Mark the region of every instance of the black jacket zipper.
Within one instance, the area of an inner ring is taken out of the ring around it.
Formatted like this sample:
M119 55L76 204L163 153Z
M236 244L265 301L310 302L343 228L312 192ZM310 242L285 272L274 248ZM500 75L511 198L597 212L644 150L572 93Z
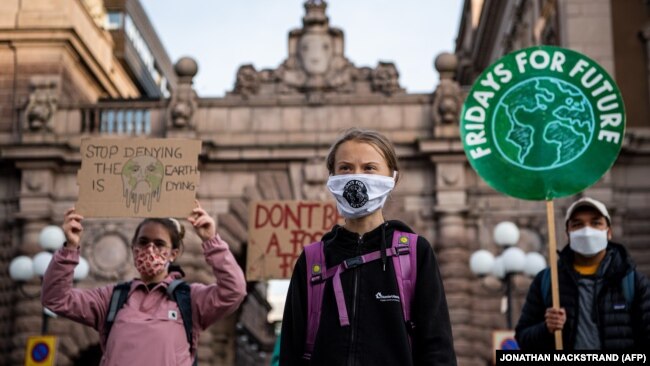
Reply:
M348 357L348 366L354 366L356 359L354 355L356 350L355 349L356 311L357 307L358 289L358 282L360 266L353 269L354 273L354 283L353 300L352 315L350 319L351 334L350 339L350 349ZM356 250L356 256L360 256L360 249L363 242L362 237L360 235L358 242Z

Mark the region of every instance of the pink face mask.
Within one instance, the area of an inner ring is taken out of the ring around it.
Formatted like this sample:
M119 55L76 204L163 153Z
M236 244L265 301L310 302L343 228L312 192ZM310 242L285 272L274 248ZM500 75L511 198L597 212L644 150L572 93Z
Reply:
M151 245L146 246L148 247L142 247L136 246L133 248L134 262L136 268L142 277L150 278L158 275L164 271L167 267L169 254L169 249L164 249L159 252Z

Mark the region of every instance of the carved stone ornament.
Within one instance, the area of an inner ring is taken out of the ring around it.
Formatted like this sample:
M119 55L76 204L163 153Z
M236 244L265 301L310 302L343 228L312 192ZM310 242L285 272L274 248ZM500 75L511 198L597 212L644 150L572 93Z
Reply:
M198 71L198 66L195 60L188 57L183 57L175 64L174 68L178 77L178 81L177 86L173 93L169 109L170 127L173 129L189 129L192 125L192 119L194 112L197 108L197 97L196 93L192 87L192 80Z
M287 59L276 71L276 75L290 90L307 91L319 90L350 91L354 68L353 64L347 60L343 54L344 39L342 30L335 28L330 28L328 18L325 13L327 5L324 1L307 1L304 6L307 14L303 17L303 28L291 31L289 35L289 55Z
M87 9L94 21L99 27L104 28L107 14L104 6L104 2L101 0L83 0L83 4Z
M372 71L371 81L373 90L382 93L386 95L390 95L399 91L403 91L399 84L399 74L393 62L379 62L377 68Z
M432 108L432 117L435 124L444 125L458 124L460 109L461 111L462 98L460 85L453 78L455 74L455 70L458 64L457 57L450 53L441 53L436 59L434 64L440 75L440 82L434 93Z
M461 92L460 87L456 81L443 79L440 82L434 94L434 98L432 111L433 115L433 119L435 123L444 124L455 124L459 119L459 115L462 103L461 98Z
M134 226L131 224L114 223L104 224L98 223L92 223L84 224L84 235L87 239L82 244L82 253L88 260L95 276L102 279L117 280L130 277L136 273L133 264L130 243L130 239L122 233L134 231Z
M358 68L344 56L344 35L342 30L330 26L326 11L327 5L325 1L310 0L304 3L305 14L302 19L303 27L289 32L288 47L288 56L277 69L256 71L252 65L244 65L239 68L234 89L229 95L247 98L257 96L304 93L310 105L318 105L327 93L373 93L390 95L403 90L399 86L397 68L391 63L380 63L377 69Z
M25 111L26 124L27 130L33 132L44 131L51 131L50 123L57 109L58 99L58 94L59 78L50 76L35 76L30 79L30 85L31 91L29 95L29 99Z
M243 96L246 97L257 93L259 89L260 85L260 78L258 74L253 65L247 64L239 67L236 77L236 82L234 92Z
M51 182L51 173L46 171L40 170L24 170L22 180L27 192L31 192L33 193L42 191L46 184L46 182Z
M177 100L173 105L171 111L172 123L173 127L179 128L183 128L189 126L194 111L193 104L188 100Z

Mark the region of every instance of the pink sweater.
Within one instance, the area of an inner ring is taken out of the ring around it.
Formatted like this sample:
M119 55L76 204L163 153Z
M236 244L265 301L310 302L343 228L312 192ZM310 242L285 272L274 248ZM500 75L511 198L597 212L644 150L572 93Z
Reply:
M166 288L171 281L179 276L178 272L173 272L163 281L150 290L138 279L133 280L127 301L124 306L118 313L104 349L101 365L106 366L140 365L179 366L191 366L195 354L190 355L189 348L181 316L176 302L167 296ZM202 243L206 261L212 268L218 283L207 285L195 283L190 285L191 289L193 333L193 350L197 346L200 331L235 311L246 296L246 284L243 273L225 242L218 235ZM45 274L43 282L42 301L43 305L59 315L92 327L102 334L112 292L115 284L94 289L85 289L73 288L73 271L79 260L79 250L64 248L56 252Z

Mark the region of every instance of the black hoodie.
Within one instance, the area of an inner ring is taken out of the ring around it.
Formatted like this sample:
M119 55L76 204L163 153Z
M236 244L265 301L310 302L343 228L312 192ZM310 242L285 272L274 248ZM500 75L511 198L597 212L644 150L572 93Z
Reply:
M342 327L339 322L337 306L330 279L326 283L323 298L321 318L311 362L302 359L305 347L307 316L307 279L305 254L301 254L294 269L284 309L281 340L280 365L373 365L456 365L456 361L447 304L437 262L430 244L423 237L418 237L417 248L417 277L411 312L415 326L412 332L413 347L409 346L409 336L399 301L380 301L400 293L390 257L385 262L385 271L383 260L376 260L344 272L340 275L350 322L349 326ZM323 237L327 268L332 268L347 259L392 246L393 231L413 232L409 227L398 221L389 221L360 237L338 225Z

